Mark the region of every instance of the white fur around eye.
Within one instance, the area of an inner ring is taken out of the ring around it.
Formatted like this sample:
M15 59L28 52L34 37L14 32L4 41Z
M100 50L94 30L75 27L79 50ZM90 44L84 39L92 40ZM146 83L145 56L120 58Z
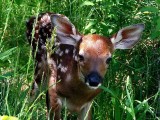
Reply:
M84 57L84 51L82 49L79 51L79 55L83 55Z
M81 63L85 62L84 61L84 51L82 50L80 50L78 56L78 61Z

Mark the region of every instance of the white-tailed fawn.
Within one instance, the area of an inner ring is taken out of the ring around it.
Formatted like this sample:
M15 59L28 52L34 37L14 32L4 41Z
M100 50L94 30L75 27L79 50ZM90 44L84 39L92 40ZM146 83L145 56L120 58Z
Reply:
M32 17L28 20L26 24L27 28L26 32L28 41L32 47L33 57L35 54L35 64L36 62L35 70L35 74L33 86L31 92L31 96L34 96L37 90L41 87L48 88L46 95L46 100L48 111L48 116L50 119L59 120L61 119L61 108L66 107L69 111L78 113L78 120L91 120L91 113L90 106L93 100L102 90L98 87L103 83L103 79L112 58L112 53L117 49L130 49L139 41L141 34L144 29L144 24L137 24L126 27L121 29L111 37L105 37L97 34L93 34L85 35L79 33L75 27L66 16L58 14L52 13L42 13L36 17ZM46 43L52 40L52 33L55 28L54 43L52 47L54 51L53 53L49 54L46 47Z

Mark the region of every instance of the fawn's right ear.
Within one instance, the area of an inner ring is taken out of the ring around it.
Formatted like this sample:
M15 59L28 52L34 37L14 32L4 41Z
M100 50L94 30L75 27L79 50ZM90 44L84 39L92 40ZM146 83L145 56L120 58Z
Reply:
M59 14L54 14L52 15L51 16L51 22L54 28L55 26L56 30L56 34L58 39L61 45L62 44L67 44L71 45L76 46L78 42L81 38L81 36L77 31L75 27L69 20L67 17Z

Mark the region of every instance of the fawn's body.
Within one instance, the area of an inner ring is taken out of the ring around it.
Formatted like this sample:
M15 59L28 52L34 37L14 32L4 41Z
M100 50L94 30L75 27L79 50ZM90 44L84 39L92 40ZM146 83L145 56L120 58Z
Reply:
M47 100L46 101L48 110L51 110L50 117L58 120L62 117L60 114L62 106L66 106L70 111L76 112L80 115L77 117L81 120L85 119L91 119L91 113L89 110L92 101L95 96L102 91L98 88L103 81L104 76L108 67L109 62L111 59L112 54L115 49L129 49L133 47L137 43L144 28L144 24L139 24L127 27L120 30L120 31L110 38L109 38L94 34L92 35L82 35L78 33L74 25L70 22L68 18L62 15L58 14L49 13L45 13L39 15L37 19L33 16L27 23L27 37L31 46L32 44L33 54L36 52L36 60L35 79L32 91L32 94L35 94L35 88L41 86L41 82L43 79L42 86L47 86L48 90L46 96ZM50 55L47 53L46 44L46 40L50 41L52 35L52 31L56 26L56 32L55 43L52 48L56 48L54 53Z

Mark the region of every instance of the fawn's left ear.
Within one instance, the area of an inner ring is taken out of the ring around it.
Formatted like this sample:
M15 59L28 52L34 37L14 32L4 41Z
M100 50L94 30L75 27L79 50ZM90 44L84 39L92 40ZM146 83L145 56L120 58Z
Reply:
M70 21L67 17L59 14L55 14L51 15L51 22L54 28L55 27L56 27L56 31L57 37L61 45L62 44L67 44L76 46L76 45L81 38L81 36L77 31L75 27Z
M134 24L136 25L132 25L124 28L118 31L118 33L117 33L110 38L112 39L110 39L114 46L114 49L131 49L139 40L141 36L142 31L143 31L145 26L143 25L145 24Z

